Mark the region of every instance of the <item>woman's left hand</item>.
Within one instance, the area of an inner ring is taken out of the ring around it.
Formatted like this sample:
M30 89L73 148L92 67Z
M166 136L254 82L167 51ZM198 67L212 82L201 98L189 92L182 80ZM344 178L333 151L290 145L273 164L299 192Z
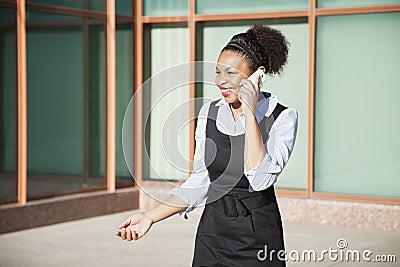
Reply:
M259 86L255 87L253 83L247 79L243 79L240 83L241 88L238 94L238 98L239 100L242 104L242 113L243 113L245 117L251 116L255 116L257 101L258 103L259 93L260 91L258 87Z

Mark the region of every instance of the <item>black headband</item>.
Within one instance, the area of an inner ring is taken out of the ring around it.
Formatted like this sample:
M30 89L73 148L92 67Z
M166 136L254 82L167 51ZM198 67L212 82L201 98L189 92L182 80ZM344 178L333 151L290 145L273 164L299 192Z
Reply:
M235 47L234 48L238 49L243 52L248 56L249 56L252 61L259 67L261 66L261 64L253 52L249 50L246 46L238 42L230 40L227 46Z

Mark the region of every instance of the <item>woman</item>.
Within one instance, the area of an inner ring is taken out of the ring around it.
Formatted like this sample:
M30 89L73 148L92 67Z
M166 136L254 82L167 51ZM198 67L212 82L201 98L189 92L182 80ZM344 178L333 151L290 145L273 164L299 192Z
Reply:
M179 212L184 217L205 199L207 201L197 230L193 266L244 266L248 264L255 266L285 266L284 255L284 242L281 218L274 191L274 184L287 162L293 150L297 129L297 112L292 108L288 108L279 104L275 95L259 91L258 77L254 83L246 78L259 69L268 75L280 74L287 60L288 52L288 45L284 36L277 30L260 25L255 25L245 32L235 35L221 51L216 68L216 84L221 91L222 99L203 105L200 111L196 131L196 149L194 157L193 170L189 178L179 187L172 189L168 200L149 211L132 215L121 224L116 234L125 240L137 240L147 233L152 224Z

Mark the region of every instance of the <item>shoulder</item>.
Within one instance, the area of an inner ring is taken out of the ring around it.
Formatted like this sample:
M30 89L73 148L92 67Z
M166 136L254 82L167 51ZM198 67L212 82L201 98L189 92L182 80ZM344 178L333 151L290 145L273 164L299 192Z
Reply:
M298 117L298 113L296 109L291 107L286 107L286 109L281 112L286 114L286 116L294 118L297 118Z
M275 109L280 108L282 109L282 112L280 113L284 113L287 115L285 116L297 117L298 113L296 109L292 107L285 105L281 103L277 103L275 107Z
M208 112L209 108L212 103L215 104L215 101L211 101L213 102L208 102L203 104L200 109L198 116L199 118L202 117L207 117Z
M217 107L217 108L222 105L223 99L218 99L216 100L211 101L213 100L207 102L202 105L199 112L199 116L207 116L208 112L211 106L212 107Z
M297 120L298 114L296 109L284 104L280 103L278 100L278 96L272 93L267 92L263 92L264 96L268 96L266 98L267 101L265 101L269 107L268 106L268 111L266 115L269 114L278 109L280 109L280 116L278 116L278 119L281 115L283 117L295 119Z
M298 120L298 114L297 110L291 107L286 107L280 114L277 119L276 121L283 124L291 124L295 126L297 126Z
M195 133L196 137L205 137L206 126L207 122L208 112L211 104L212 106L213 102L215 105L214 101L212 102L208 102L203 104L200 109L198 115L194 118L197 120Z

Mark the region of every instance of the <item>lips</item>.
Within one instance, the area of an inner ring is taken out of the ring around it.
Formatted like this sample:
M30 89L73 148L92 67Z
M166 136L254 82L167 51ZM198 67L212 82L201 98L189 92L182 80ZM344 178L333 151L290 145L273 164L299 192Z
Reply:
M221 92L221 94L225 97L227 97L230 93L234 91L234 88L225 88L227 87L217 86L220 88Z

